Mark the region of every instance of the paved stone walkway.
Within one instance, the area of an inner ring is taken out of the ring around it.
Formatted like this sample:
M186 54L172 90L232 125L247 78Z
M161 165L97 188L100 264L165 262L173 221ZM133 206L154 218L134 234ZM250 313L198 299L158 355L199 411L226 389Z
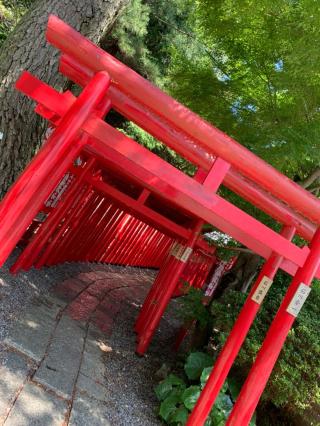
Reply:
M128 268L118 272L109 267L102 266L95 271L80 272L54 286L49 293L35 297L14 323L11 331L5 340L6 363L0 367L0 425L13 426L57 426L64 425L81 426L110 425L107 414L108 404L113 396L109 394L105 376L106 369L105 356L112 351L107 339L112 335L114 323L119 315L131 304L136 310L141 304L150 285L154 278L154 272ZM111 424L133 424L120 422Z

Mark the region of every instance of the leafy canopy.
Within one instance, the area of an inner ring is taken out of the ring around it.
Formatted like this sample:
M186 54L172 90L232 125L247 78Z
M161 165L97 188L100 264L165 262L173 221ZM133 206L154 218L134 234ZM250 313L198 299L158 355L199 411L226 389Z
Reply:
M271 2L267 0L198 0L189 21L193 36L184 36L184 42L171 48L173 58L169 70L168 87L172 94L191 108L226 132L289 176L297 180L304 178L313 169L320 164L320 144L319 140L320 120L320 35L317 24L320 20L320 4L312 0L278 0Z

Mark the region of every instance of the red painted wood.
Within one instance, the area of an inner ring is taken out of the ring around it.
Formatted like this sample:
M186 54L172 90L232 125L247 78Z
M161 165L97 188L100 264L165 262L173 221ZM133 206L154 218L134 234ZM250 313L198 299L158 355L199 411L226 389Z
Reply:
M197 425L202 426L205 422L233 364L235 359L238 354L250 328L259 310L261 305L252 300L252 297L262 280L267 277L273 280L282 262L282 257L273 252L270 257L263 266L254 285L253 285L249 294L221 352L214 365L213 369L203 390L187 422L187 426ZM284 227L282 235L290 241L295 233L295 228L291 227Z
M56 186L70 164L82 147L84 141L81 137L75 143L74 138L78 135L81 126L101 100L110 84L110 77L103 72L96 75L69 110L62 120L60 124L52 134L19 179L11 188L2 201L0 207L0 239L1 243L0 254L0 265L2 265L23 234L42 205Z
M49 239L53 231L61 221L66 211L68 211L73 203L78 191L80 190L82 183L86 175L94 164L95 160L92 158L80 172L78 178L73 181L65 199L61 201L59 208L54 209L49 215L48 219L43 223L37 233L33 235L27 246L20 255L13 266L11 267L10 272L14 273L18 272L21 268L25 269L25 268L29 269L41 252Z
M133 121L156 138L193 163L208 171L214 161L214 157L210 155L199 145L180 129L179 131L161 118L136 101L120 91L118 87L112 86L109 91L110 99L112 100L113 108L129 119ZM315 224L311 222L285 204L244 177L234 169L231 168L225 178L224 185L275 219L284 224L297 227L297 233L308 241L311 240L316 230ZM79 84L85 86L91 77L92 73L66 55L63 54L60 61L60 69L65 75Z
M240 426L247 425L250 421L275 364L289 332L295 320L294 316L286 311L301 282L310 287L320 264L320 227L311 242L309 254L303 266L299 269L294 277L275 317L269 329L265 339L259 351L255 361L243 386L232 411L226 424L229 426Z
M104 70L109 72L113 80L123 91L139 101L178 129L183 129L189 136L193 138L210 153L217 155L231 164L245 176L256 182L272 194L286 202L299 212L319 224L320 220L320 204L318 199L283 175L228 136L171 98L106 52L96 46L54 15L50 15L46 35L49 42L82 65L94 72ZM74 46L79 46L75 50Z
M124 168L127 174L152 191L173 202L177 205L195 215L199 215L204 220L217 227L265 258L269 257L272 250L298 266L302 265L307 255L306 251L299 248L281 236L239 209L182 173L124 135L102 121L93 119L87 121L83 127L84 131L91 137L89 144L98 154L102 155L106 144L113 150L123 155L122 163L118 163L119 169Z

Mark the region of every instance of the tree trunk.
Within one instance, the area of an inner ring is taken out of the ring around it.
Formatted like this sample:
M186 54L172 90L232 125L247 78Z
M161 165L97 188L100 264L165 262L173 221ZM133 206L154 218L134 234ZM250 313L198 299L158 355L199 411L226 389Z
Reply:
M234 267L223 277L221 283L220 283L216 292L214 298L220 298L225 291L230 288L236 290L246 293L249 289L253 281L259 270L259 266L261 259L258 255L249 252L241 252Z
M41 144L46 128L46 122L35 115L33 108L33 103L14 89L14 84L24 68L60 91L65 86L66 80L58 71L58 51L46 43L45 32L49 14L55 14L97 44L111 27L122 8L130 1L128 0L40 0L34 3L2 46L0 53L0 77L1 81L0 102L0 200L9 187L33 156Z

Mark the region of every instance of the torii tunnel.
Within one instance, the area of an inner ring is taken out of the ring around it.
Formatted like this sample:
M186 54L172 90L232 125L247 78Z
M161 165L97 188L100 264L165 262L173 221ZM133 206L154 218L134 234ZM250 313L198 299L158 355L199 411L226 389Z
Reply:
M170 299L181 290L181 279L200 289L215 261L214 250L202 237L203 225L208 223L232 237L263 258L265 262L203 390L186 425L199 426L204 424L276 273L280 269L292 275L292 281L265 338L226 424L241 426L249 423L291 327L309 292L313 278L320 278L320 201L228 136L155 87L135 72L85 38L57 17L50 15L46 35L48 42L61 51L59 72L84 89L77 98L69 91L60 93L27 72L22 73L15 87L36 102L35 112L50 122L50 133L40 150L0 203L0 267L23 238L23 250L12 268L12 273L66 261L94 261L160 268L158 274L148 294L135 324L138 354L145 353ZM196 167L194 178L190 177L113 127L104 120L111 108L135 123ZM222 184L269 215L283 226L280 234L272 230L216 193ZM291 241L296 233L310 244L300 248Z

